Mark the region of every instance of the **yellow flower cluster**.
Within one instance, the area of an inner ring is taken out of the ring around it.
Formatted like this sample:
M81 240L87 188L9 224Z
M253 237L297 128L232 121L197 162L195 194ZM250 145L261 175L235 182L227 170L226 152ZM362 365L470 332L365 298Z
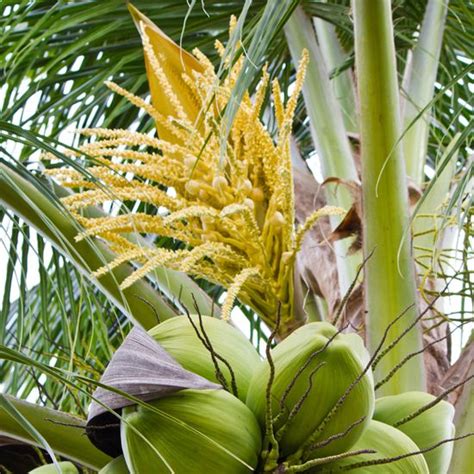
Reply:
M156 121L160 139L145 134L124 130L88 129L81 132L96 139L79 150L96 161L88 170L95 179L87 179L78 170L62 169L51 172L63 185L81 190L62 200L86 230L77 239L93 236L107 240L117 255L116 260L95 273L99 278L111 268L129 260L138 264L137 270L120 284L124 289L159 266L166 266L221 285L228 289L221 316L228 319L236 297L253 308L271 326L275 325L276 314L280 306L281 325L280 334L289 333L293 324L293 276L295 255L301 243L302 233L309 225L295 233L293 183L289 142L293 117L308 61L308 53L304 52L300 62L292 95L286 104L282 103L279 82L274 82L272 87L275 115L280 132L274 141L259 119L269 80L265 69L258 89L253 99L246 93L239 107L227 140L223 145L220 120L229 99L243 63L242 58L233 65L224 80L220 81L210 61L200 51L194 51L192 67L185 67L178 78L168 56L156 52L150 41L147 25L140 23L149 78L153 80L175 112L171 115L164 115L155 107L111 82L106 84L114 91L145 111ZM109 202L138 201L149 205L153 213L131 212L105 217L85 217L80 209ZM175 251L161 248L145 247L128 238L126 234L135 232L170 237L183 242L184 248ZM324 208L311 217L311 223L321 216L341 212L335 208ZM224 46L217 44L217 50L223 55ZM176 94L176 82L184 93Z

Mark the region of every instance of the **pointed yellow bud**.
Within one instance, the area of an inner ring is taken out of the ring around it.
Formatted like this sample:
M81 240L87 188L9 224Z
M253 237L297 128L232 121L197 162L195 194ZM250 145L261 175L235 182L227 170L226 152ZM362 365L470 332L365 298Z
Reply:
M245 179L242 184L241 187L242 191L247 195L248 195L251 193L252 189L252 184L250 180L249 179Z
M190 180L185 184L185 188L188 193L193 196L198 195L201 187L199 182L196 180Z
M288 251L283 253L281 259L282 257L282 263L287 264L289 263L294 255L293 252L290 252Z
M278 211L275 211L275 212L271 218L270 221L271 225L277 228L279 228L283 226L286 222L286 220L282 213Z
M200 109L194 97L194 92L182 79L183 72L191 76L193 71L203 73L204 69L200 62L193 56L181 48L159 28L129 2L128 8L141 34L145 50L145 62L153 105L163 116L177 117L177 107L183 111L185 117L190 123L194 123L198 116ZM167 140L171 139L175 140L166 129L157 124L158 132L161 138Z
M252 189L251 194L251 198L256 202L262 202L264 199L264 193L262 189L258 187L256 187Z
M223 176L220 175L215 177L214 178L212 182L213 187L217 189L217 190L221 192L225 190L227 188L228 184L228 183L227 179Z
M192 170L194 167L197 161L197 157L190 155L189 155L184 158L184 163L187 169Z
M249 209L254 210L255 206L254 200L247 198L245 200L244 198L243 204L249 208Z

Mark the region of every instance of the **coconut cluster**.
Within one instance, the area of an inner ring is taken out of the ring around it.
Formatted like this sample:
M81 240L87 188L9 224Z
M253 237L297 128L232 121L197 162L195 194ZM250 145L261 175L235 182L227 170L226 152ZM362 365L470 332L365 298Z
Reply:
M207 316L189 315L166 320L148 332L154 340L185 369L216 384L216 389L184 389L144 404L130 405L122 409L120 433L123 455L115 459L102 470L100 474L165 472L186 473L234 473L335 472L349 470L358 473L386 473L441 474L447 472L451 455L451 444L446 444L434 449L428 449L453 434L453 408L448 402L440 402L423 411L434 399L430 394L416 392L376 399L369 355L359 335L342 333L329 323L317 322L303 326L272 348L270 339L266 358L262 358L240 331L220 319Z

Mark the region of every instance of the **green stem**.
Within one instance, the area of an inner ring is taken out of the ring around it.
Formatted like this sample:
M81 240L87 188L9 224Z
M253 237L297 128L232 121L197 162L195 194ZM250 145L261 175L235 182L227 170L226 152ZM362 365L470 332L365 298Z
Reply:
M447 10L449 0L428 0L423 21L418 39L411 58L407 63L406 84L404 107L404 126L407 127L427 105L432 100L437 73ZM407 173L418 185L422 184L424 176L424 167L426 160L428 137L430 122L430 114L427 110L416 121L407 132L403 141Z
M335 97L338 102L343 115L344 124L347 131L353 133L358 133L357 112L355 97L355 91L350 69L341 72L331 79L331 83ZM342 49L336 34L334 25L320 18L314 18L313 22L321 52L328 72L331 72L342 66L347 57Z
M285 33L293 62L297 64L304 48L308 49L310 58L303 90L303 95L311 125L311 132L317 153L320 160L324 178L333 177L351 181L358 181L358 178L349 141L347 136L341 111L333 91L320 49L317 43L312 22L301 7L297 7L285 26ZM347 256L348 243L344 241L338 241L335 246L339 279L339 285L341 293L345 292L355 277L360 260L359 256ZM352 206L353 200L348 190L342 186L338 186L337 191L337 196L333 190L327 193L327 200L329 204L340 206L348 210ZM332 220L333 226L338 224Z
M84 429L71 427L66 425L85 426L85 421L68 414L22 401L10 396L4 395L8 400L35 429L39 432L52 448L54 452L75 461L88 468L98 470L110 461L109 457L94 446L84 434ZM28 444L33 444L41 447L32 435L27 432L6 410L0 408L0 434Z
M359 90L362 170L364 255L369 258L365 268L366 328L369 349L374 350L388 326L396 317L412 305L414 305L388 333L386 344L390 344L417 316L417 303L414 264L411 252L411 239L405 232L409 225L407 187L402 148L396 145L401 131L399 112L397 74L390 0L352 0L355 24L355 47L357 82ZM425 386L423 356L417 356L404 365L389 382L383 385L381 395L396 394L411 390L423 390ZM421 325L416 325L382 360L377 367L375 379L380 380L404 359L408 354L421 349Z
M113 302L133 320L148 329L158 324L156 313L161 320L176 316L175 312L152 286L144 280L139 280L130 287L122 291L119 287L121 281L131 274L134 268L126 264L121 265L111 272L98 279L93 279L90 273L114 259L114 255L103 242L96 239L86 239L79 242L74 241L76 236L80 230L72 217L58 207L44 194L31 183L20 176L5 165L0 164L0 181L1 185L0 202L31 225L56 248L68 257L87 278L91 279L96 286L104 293L110 297Z

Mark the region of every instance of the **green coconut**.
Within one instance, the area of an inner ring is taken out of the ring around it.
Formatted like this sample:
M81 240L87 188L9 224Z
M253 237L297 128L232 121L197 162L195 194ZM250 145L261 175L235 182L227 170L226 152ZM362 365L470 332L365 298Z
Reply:
M368 450L373 450L377 452L370 454L366 453L348 457L341 460L320 466L316 469L308 471L312 473L336 472L342 467L362 463L372 462L375 460L388 459L419 451L417 445L407 436L399 430L389 425L373 420L372 420L358 441L352 446L351 451ZM422 453L406 457L394 462L362 466L352 468L349 472L357 474L430 474L428 466Z
M132 474L171 472L193 474L241 474L253 472L257 465L261 446L261 432L254 415L240 400L224 390L189 390L181 391L171 396L150 402L156 412L138 405L124 408L122 413L121 434L123 452L128 468Z
M300 328L276 346L272 353L275 370L275 377L271 391L273 419L276 419L274 427L278 434L281 455L287 457L296 453L298 458L307 459L340 453L350 448L362 434L372 416L374 407L374 393L373 378L370 369L364 374L329 420L325 418L334 408L351 384L361 375L369 360L369 356L360 337L354 334L337 334L336 328L328 323L317 322L308 324ZM266 390L270 371L268 361L262 361L255 373L251 382L246 402L248 407L254 412L261 426L265 428L266 400ZM346 432L345 436L335 440L325 446L320 445L331 436ZM300 404L299 412L293 417L289 414ZM296 373L305 365L306 367L295 380ZM282 411L280 405L285 397Z
M99 474L129 474L129 471L125 461L124 456L120 456L115 458L111 461L99 471Z
M401 424L396 428L411 438L420 449L428 448L446 439L454 437L455 429L453 424L454 408L451 404L445 401L441 401L408 422ZM408 392L398 395L382 397L376 401L374 419L393 426L399 421L435 400L434 396L424 392ZM446 443L424 454L427 463L431 474L444 474L448 471L453 451L453 443Z
M220 383L216 375L216 369L210 352L201 341L191 323L185 315L180 317L171 318L151 329L149 333L170 355L186 369L199 375L213 382ZM235 377L238 398L245 401L249 384L255 368L261 360L256 350L249 341L238 329L219 319L203 315L202 321L205 332L216 354L226 360L231 367ZM222 361L218 360L219 367L231 390L231 375L229 369ZM198 315L190 316L202 336Z
M58 470L56 464L47 464L49 465L44 465L29 471L29 474L58 474ZM78 470L74 464L68 461L58 462L57 465L59 466L61 474L79 474Z

